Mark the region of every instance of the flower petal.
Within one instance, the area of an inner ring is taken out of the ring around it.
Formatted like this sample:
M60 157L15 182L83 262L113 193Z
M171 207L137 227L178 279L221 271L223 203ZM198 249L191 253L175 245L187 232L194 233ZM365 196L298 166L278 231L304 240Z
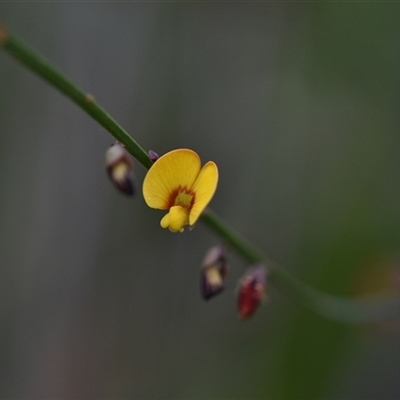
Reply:
M199 156L194 151L187 149L176 149L161 156L153 165L148 172L143 183L143 192L144 198L148 206L152 208L162 209L166 209L171 206L169 203L171 193L179 187L191 189L199 174L201 166L201 162Z
M214 194L217 187L218 181L218 168L214 162L210 161L205 164L201 170L194 184L193 189L195 196L195 201L189 215L189 223L191 226L194 225L197 220L212 198Z

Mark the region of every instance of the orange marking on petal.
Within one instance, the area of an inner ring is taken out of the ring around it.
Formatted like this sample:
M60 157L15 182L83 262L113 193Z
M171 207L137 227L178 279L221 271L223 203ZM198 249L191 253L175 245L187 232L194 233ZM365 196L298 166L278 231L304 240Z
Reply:
M195 201L196 196L194 191L185 187L179 186L179 187L173 190L170 194L167 202L166 203L165 208L170 208L174 206L179 205L189 210L191 209ZM186 201L185 197L186 197L190 198L190 202Z

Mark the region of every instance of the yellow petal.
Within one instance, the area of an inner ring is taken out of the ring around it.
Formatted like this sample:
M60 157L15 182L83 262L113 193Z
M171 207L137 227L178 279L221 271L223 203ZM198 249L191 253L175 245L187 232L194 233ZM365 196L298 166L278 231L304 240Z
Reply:
M160 223L163 228L169 228L173 233L178 231L183 232L183 227L188 224L188 210L180 206L174 206L170 208L169 213L165 215L162 219Z
M200 171L201 163L199 156L194 151L187 149L176 149L161 156L153 165L148 172L143 183L143 192L144 198L148 206L152 208L165 209L171 206L169 203L171 193L179 187L186 187L190 189L193 185Z
M210 161L204 165L199 174L197 179L194 184L193 189L195 196L195 201L189 215L189 224L193 226L203 211L211 200L214 194L217 187L218 181L218 169L215 163Z

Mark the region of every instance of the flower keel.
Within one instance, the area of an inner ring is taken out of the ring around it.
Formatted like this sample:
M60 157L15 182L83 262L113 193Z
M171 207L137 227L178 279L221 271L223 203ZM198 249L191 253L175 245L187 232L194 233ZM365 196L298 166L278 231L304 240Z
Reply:
M161 221L160 224L164 229L168 227L170 231L175 232L183 232L183 227L188 224L188 218L189 214L187 209L179 205L170 208L169 213L164 216Z

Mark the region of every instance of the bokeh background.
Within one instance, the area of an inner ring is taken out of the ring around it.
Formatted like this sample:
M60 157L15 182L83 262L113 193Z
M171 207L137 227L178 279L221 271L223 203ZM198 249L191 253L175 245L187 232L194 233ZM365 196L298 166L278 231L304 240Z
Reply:
M162 153L181 146L196 149L203 161L214 160L220 168L220 185L211 207L292 274L317 288L338 295L354 295L382 290L397 291L400 244L400 5L395 3L241 2L204 3L124 2L1 2L0 21L49 60L100 103L145 148ZM400 395L400 330L396 321L371 326L351 327L320 318L289 299L275 287L270 287L268 304L246 323L237 319L235 292L237 281L250 265L231 253L232 270L225 293L206 304L199 296L199 268L206 250L220 241L200 223L193 231L175 235L158 227L163 213L147 208L139 192L145 169L136 165L138 195L131 200L114 191L104 171L104 152L114 139L72 103L4 53L0 53L0 398L13 399L398 399Z

